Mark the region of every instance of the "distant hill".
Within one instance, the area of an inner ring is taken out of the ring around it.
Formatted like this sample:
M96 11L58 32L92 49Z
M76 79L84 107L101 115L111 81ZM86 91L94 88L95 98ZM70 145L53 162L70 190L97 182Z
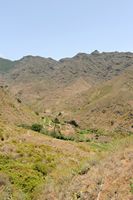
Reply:
M5 73L9 72L8 71L14 67L15 62L12 61L7 59L0 58L0 73L3 73L1 74Z

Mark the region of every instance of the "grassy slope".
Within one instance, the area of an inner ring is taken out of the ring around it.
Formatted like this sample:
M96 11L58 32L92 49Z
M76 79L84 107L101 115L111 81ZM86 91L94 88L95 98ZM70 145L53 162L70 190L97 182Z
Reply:
M53 180L61 186L63 179L70 179L73 174L79 169L81 164L85 162L87 156L91 149L85 145L80 145L79 147L77 143L66 142L54 139L50 137L46 136L24 129L17 127L16 124L37 122L38 118L27 108L19 102L4 88L0 88L0 190L1 194L0 196L0 200L7 199L19 200L22 199L26 200L33 199L37 199L38 195L44 190L45 185L51 187L53 183Z
M125 163L128 158L129 169L124 174L125 180L124 185L126 195L131 196L130 188L130 184L132 180L132 175L130 172L130 167L132 162L129 158L132 152L132 136L121 139L120 138L106 144L94 142L86 143L79 143L54 139L36 132L12 126L8 126L0 122L0 173L0 189L1 193L0 200L6 199L21 200L28 200L35 199L44 200L59 199L57 200L68 199L77 199L76 196L81 193L87 198L91 195L95 197L98 193L101 182L97 182L105 178L107 185L109 183L108 176L114 181L115 180L119 169L120 169L119 178L123 181L122 170L125 170L124 165L120 166L121 162ZM94 189L91 187L89 188L90 192L87 197L86 189L87 185L93 182ZM122 190L123 182L119 182L120 189L118 190L119 196ZM107 193L112 193L114 187L112 184ZM104 167L106 169L103 175L100 173ZM128 151L127 158L125 152ZM97 172L99 176L95 176ZM106 192L102 195L106 195ZM122 155L126 157L123 158ZM119 155L120 152L121 158Z
M0 88L0 119L6 123L14 124L25 123L31 123L35 121L37 121L37 117L34 112L33 112L23 105L23 104L20 100L15 98L9 93L8 89L4 88Z
M133 199L133 179L132 170L133 162L132 158L133 154L133 137L129 138L127 138L120 141L115 141L114 147L112 148L111 146L111 152L106 155L104 159L103 159L99 162L94 163L94 164L86 174L80 175L74 177L71 183L66 191L63 199L68 200L80 199L89 200L87 199L96 200L96 199L103 200L113 199L126 200Z
M24 107L13 98L5 89L1 88L0 91L0 106L1 110L0 121L0 191L1 193L0 200L6 199L21 200L45 200L45 199L49 200L54 199L61 200L67 198L73 199L73 194L76 195L80 192L78 187L72 183L73 187L71 189L71 181L79 175L87 174L88 170L96 164L99 166L99 161L106 157L108 151L110 151L121 142L117 140L109 143L100 143L92 140L90 143L58 140L30 130L18 127L14 124L23 122L30 123L34 119L33 115L27 112L27 108ZM124 184L129 188L129 176L127 176L128 181ZM123 143L129 144L127 139L123 139ZM128 195L132 194L127 189ZM86 181L83 185L84 188L87 183Z
M64 199L65 189L66 185L68 185L74 175L84 173L84 169L88 169L94 163L100 161L98 160L105 156L103 152L111 148L109 144L105 145L104 144L82 143L78 143L58 140L42 135L39 133L12 126L8 126L0 122L0 137L1 141L0 146L0 186L3 196L7 196L7 198L20 199L44 199L44 195L46 199Z
M90 151L89 147L85 145L79 145L75 143L67 142L58 140L41 135L38 133L34 133L31 131L13 127L8 127L1 123L0 135L1 139L0 148L0 187L2 191L2 195L5 196L7 195L7 198L19 199L36 199L40 192L41 188L47 185L47 187L52 187L53 181L60 186L66 179L70 179L72 175L79 169L81 164L85 161L87 156Z

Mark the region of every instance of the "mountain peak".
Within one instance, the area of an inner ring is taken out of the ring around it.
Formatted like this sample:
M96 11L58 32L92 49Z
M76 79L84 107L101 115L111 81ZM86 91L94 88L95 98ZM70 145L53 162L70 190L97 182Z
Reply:
M98 55L100 52L97 50L94 51L90 54L94 55Z

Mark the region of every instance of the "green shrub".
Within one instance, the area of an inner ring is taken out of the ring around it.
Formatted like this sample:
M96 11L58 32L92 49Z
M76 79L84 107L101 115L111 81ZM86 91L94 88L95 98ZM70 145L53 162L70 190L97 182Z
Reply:
M39 132L42 132L40 131L44 128L43 127L41 124L34 123L36 124L32 124L31 129L31 130Z
M18 189L25 194L27 198L25 198L23 199L31 200L30 196L31 196L35 188L39 186L38 185L42 184L44 180L40 173L34 169L33 170L32 164L22 163L20 162L22 161L17 161L11 158L11 157L0 155L0 170L3 174L3 176L0 172L0 184L3 186L7 186L10 184L15 188L13 189L17 188L18 191ZM13 194L14 192L15 191L10 192ZM15 198L10 198L13 199L15 200ZM6 177L7 175L7 179Z
M84 142L90 142L90 139L83 137L80 135L79 134L66 136L67 135L64 135L59 132L51 131L52 132L48 132L48 135L57 139L69 141ZM45 132L44 134L46 134Z
M102 135L106 135L106 132L104 130L96 129L83 129L85 130L80 130L79 133L83 135L86 134L93 134Z
M132 179L130 184L131 192L132 194L133 192L133 179Z
M39 116L39 112L35 111L35 113L38 117Z
M42 173L43 176L46 176L47 175L49 170L48 171L48 166L41 162L39 162L34 165L34 170L36 170L41 173Z
M50 131L48 131L45 127L44 129L43 125L36 123L32 124L31 126L24 124L19 125L19 127L20 127L33 130L34 131L42 133L42 134L50 136L57 139L70 141L83 142L90 142L90 139L87 138L83 135L91 132L93 131L87 130L82 130L76 134L75 135L71 135L67 136L62 134L60 131L61 130L55 130L55 127L54 130ZM56 124L55 124L56 126L58 125Z

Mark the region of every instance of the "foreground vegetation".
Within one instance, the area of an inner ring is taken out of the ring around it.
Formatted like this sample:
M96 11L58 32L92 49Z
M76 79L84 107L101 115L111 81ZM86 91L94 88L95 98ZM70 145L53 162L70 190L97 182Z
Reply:
M1 141L0 146L0 189L1 193L0 200L7 199L19 200L44 199L44 195L49 199L64 199L63 195L65 194L66 186L71 182L72 178L78 175L82 175L87 174L90 169L99 163L99 161L108 155L108 153L113 151L116 152L121 146L128 145L130 140L132 140L132 136L116 138L109 142L100 142L96 140L85 141L67 140L63 138L55 139L35 131L42 131L40 130L33 131L28 128L26 129L18 127L8 127L1 123L0 136ZM83 135L87 135L89 131L85 130L77 134ZM39 127L34 125L32 128ZM132 182L131 185L131 191L132 189Z

